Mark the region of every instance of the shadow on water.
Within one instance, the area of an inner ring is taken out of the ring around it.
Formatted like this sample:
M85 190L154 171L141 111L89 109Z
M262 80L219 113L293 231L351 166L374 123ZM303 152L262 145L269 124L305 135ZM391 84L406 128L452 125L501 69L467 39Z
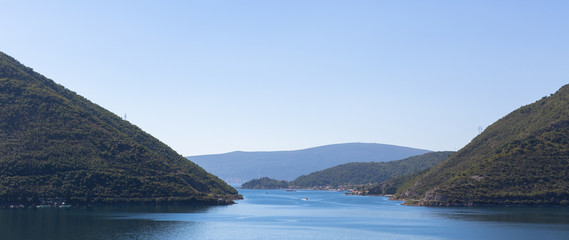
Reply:
M82 208L60 209L56 208L38 209L0 209L0 227L1 239L149 239L156 236L167 236L172 233L174 229L195 229L194 225L199 224L192 222L172 222L154 221L142 219L134 219L127 221L120 220L121 217L137 214L160 213L198 213L207 212L210 207L204 206L170 207L142 206L134 207L104 207Z
M442 208L432 207L430 214L435 216L445 218L452 220L465 221L490 222L511 223L547 224L569 224L569 209L567 208L556 207L542 208L527 208L521 207L501 208L497 207L481 208Z

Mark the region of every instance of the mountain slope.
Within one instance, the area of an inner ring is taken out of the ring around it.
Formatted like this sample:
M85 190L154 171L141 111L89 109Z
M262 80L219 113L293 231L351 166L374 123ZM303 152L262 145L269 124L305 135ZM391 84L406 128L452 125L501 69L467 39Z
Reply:
M391 145L367 143L347 143L341 144L329 145L301 150L293 151L257 152L233 152L224 154L193 156L188 158L210 172L229 182L236 180L243 181L267 176L271 178L287 180L292 180L299 176L341 164L352 162L380 162L396 160L429 152L428 150L416 149Z
M218 198L228 199L237 194L235 190L216 177L179 155L167 146L138 128L108 111L22 65L14 59L0 52L0 205L12 203L35 204L42 200L46 201L56 199L78 204L146 202L151 203L184 202L217 203Z
M529 105L520 108L494 123L457 153L413 180L406 183L397 194L398 199L406 199L408 204L427 205L458 205L462 206L491 205L568 205L569 195L569 85L566 85L554 94Z
M397 177L432 167L448 157L455 152L432 152L416 156L400 160L387 162L357 162L345 164L326 169L301 176L290 183L291 186L306 187L336 186L347 185L359 185L373 183L379 183Z

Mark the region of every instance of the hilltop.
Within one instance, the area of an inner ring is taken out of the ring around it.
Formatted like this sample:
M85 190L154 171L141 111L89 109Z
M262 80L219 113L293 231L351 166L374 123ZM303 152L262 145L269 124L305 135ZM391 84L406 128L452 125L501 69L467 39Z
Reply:
M516 110L494 123L457 153L424 173L405 183L398 191L396 198L406 200L406 204L441 206L523 205L569 205L569 84L550 96Z
M304 174L306 174L338 165L353 162L382 162L402 159L408 157L423 154L429 152L428 150L418 149L384 144L366 143L347 143L345 144L336 144L300 150L292 151L256 152L234 152L223 154L192 156L188 158L210 172L229 182L240 180L241 183L247 180L268 177L290 181Z
M38 204L42 202L63 202L80 205L95 204L119 204L136 203L161 204L186 203L199 204L223 204L228 203L237 196L237 191L218 178L178 154L166 145L123 119L19 63L15 59L0 52L0 206L11 204Z
M241 185L241 188L246 189L284 189L289 188L289 182L284 180L278 180L266 177L262 177L262 178L252 180L245 183Z

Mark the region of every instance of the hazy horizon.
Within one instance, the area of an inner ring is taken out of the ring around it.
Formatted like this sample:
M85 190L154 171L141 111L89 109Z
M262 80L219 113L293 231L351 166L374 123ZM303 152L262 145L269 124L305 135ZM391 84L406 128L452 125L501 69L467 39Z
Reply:
M429 151L433 151L428 149L415 148L406 146L402 146L390 144L380 143L358 142L348 142L344 143L334 143L303 148L295 149L270 150L251 150L253 151L245 150L236 150L228 152L218 153L207 154L193 155L189 155L184 157L192 157L210 155L227 154L236 152L255 153L261 153L268 152L266 153L275 152L291 152L304 150L323 147L331 146L335 145L356 144L370 144L387 145L400 147L404 147L423 150Z

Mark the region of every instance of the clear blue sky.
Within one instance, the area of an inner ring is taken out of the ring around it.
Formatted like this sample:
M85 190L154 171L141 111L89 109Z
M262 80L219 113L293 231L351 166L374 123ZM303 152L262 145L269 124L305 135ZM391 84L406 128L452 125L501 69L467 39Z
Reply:
M236 150L253 151L290 150L343 142L373 142L436 150L458 150L478 134L479 126L485 127L514 110L553 93L569 81L569 1L334 1L330 0L248 1L0 1L0 49L38 72L119 115L161 140L184 156L227 152Z

